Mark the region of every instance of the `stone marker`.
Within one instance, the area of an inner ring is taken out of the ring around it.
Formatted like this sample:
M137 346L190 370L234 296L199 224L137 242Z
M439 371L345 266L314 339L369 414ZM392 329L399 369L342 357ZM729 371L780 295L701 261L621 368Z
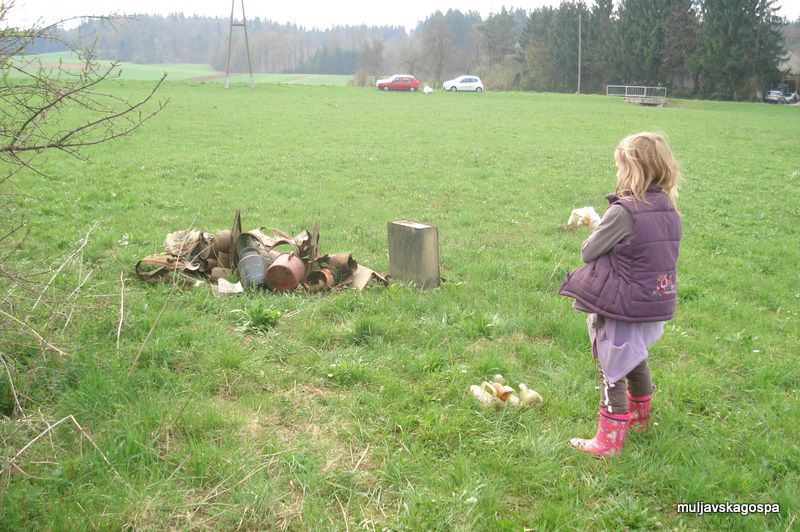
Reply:
M389 275L395 279L412 282L419 288L439 287L440 281L438 230L435 226L424 223L407 220L399 220L387 223L390 270Z

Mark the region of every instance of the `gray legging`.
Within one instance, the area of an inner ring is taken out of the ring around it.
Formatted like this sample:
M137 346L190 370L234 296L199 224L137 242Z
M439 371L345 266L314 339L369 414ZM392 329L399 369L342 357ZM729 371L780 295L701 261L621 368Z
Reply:
M646 358L622 379L614 383L610 383L607 381L600 365L598 363L598 369L600 384L600 408L605 409L608 413L619 414L625 414L628 410L628 401L625 390L629 387L631 396L638 397L648 395L652 393L653 387L650 376L650 372Z

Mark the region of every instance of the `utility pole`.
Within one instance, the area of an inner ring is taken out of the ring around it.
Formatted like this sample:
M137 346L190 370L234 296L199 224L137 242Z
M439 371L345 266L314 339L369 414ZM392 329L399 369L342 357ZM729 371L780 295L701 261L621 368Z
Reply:
M580 94L581 92L581 82L582 52L582 16L579 12L578 23L578 61L577 84L577 93Z
M240 0L242 13L242 18L241 22L235 22L234 15L235 0L231 0L231 11L229 33L228 51L226 63L225 81L224 85L227 90L229 88L230 66L232 47L232 34L234 25L243 27L245 39L247 58L250 77L250 88L254 87L255 82L254 81L250 56L249 43L246 26L246 18L244 8L244 0Z

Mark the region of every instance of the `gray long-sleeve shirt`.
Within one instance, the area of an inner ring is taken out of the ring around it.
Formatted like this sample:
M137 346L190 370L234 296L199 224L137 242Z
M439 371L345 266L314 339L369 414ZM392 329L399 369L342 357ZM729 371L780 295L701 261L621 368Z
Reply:
M633 218L627 209L619 205L611 205L607 210L597 227L582 245L581 250L581 254L582 260L586 263L592 262L602 255L609 252L618 242L630 234L633 229Z

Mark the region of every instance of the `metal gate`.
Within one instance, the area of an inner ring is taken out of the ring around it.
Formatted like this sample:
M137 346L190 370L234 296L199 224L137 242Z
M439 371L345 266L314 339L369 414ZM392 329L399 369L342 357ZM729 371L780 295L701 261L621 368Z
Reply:
M630 103L638 103L642 105L656 105L660 106L665 104L667 100L666 95L668 90L664 87L640 86L636 85L607 85L607 96L617 96Z

